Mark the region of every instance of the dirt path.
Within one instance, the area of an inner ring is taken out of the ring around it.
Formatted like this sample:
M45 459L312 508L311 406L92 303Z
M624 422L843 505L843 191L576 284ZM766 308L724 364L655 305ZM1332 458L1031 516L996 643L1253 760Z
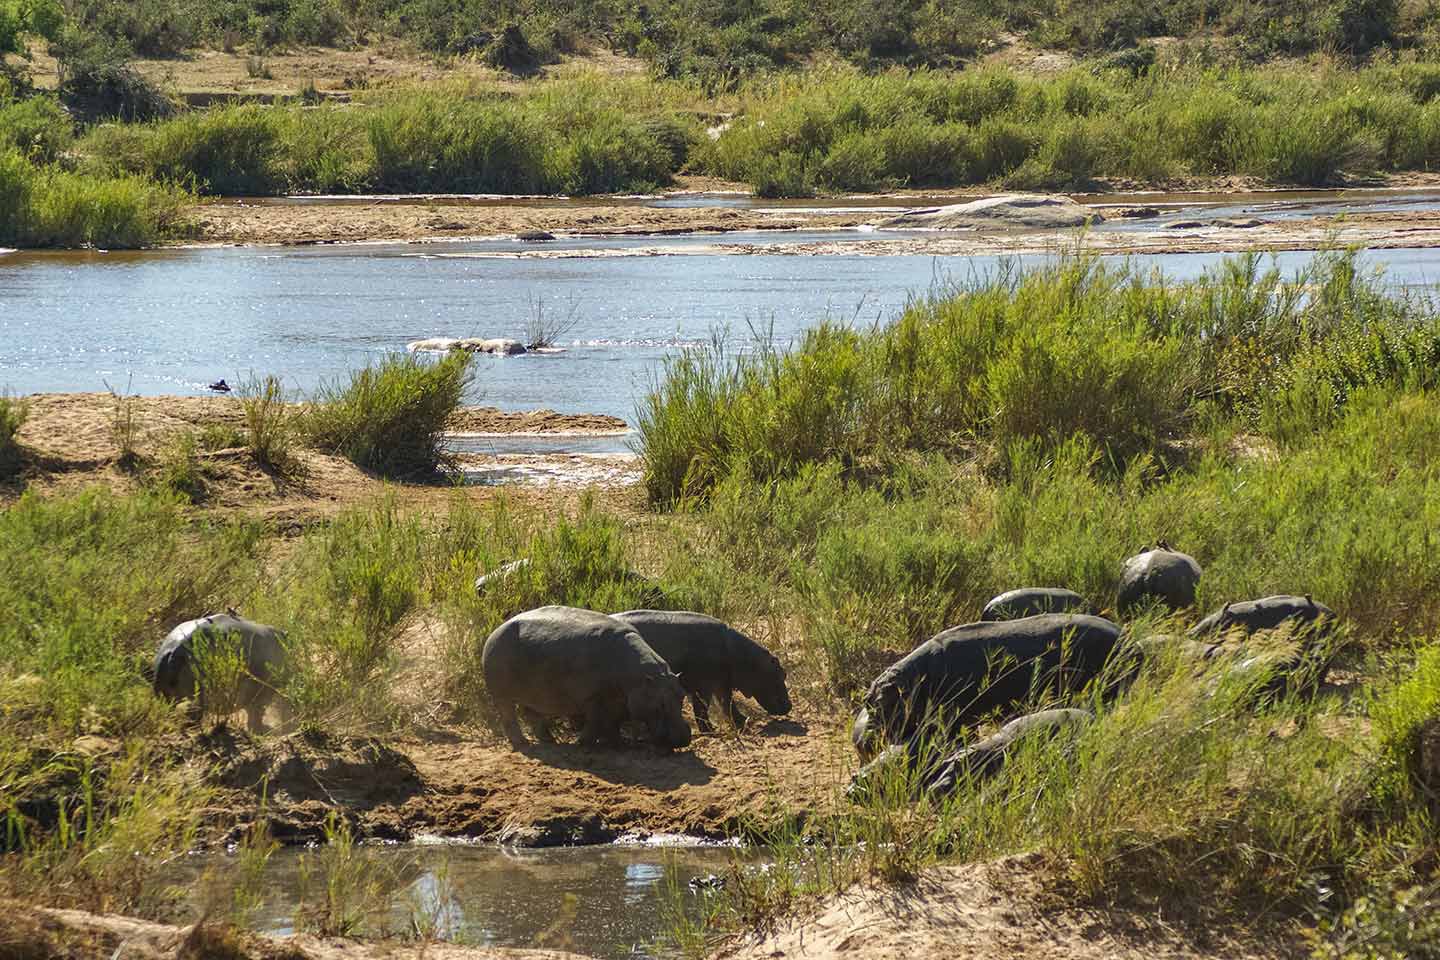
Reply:
M746 731L698 735L687 750L663 754L650 747L583 748L572 743L534 744L519 752L491 732L473 727L432 729L391 741L316 732L257 737L222 727L167 746L203 767L220 791L209 818L221 837L234 840L259 806L261 790L268 790L265 811L276 837L289 844L318 838L330 810L341 808L366 837L397 840L436 835L535 846L609 842L625 835L682 834L719 839L746 831L772 806L803 814L828 812L837 795L835 787L853 772L854 760L841 718L802 709L786 719L757 717Z

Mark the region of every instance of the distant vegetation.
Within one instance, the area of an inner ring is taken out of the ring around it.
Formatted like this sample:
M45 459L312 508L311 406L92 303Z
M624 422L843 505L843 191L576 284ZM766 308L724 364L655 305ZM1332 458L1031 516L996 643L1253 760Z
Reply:
M283 45L347 45L384 35L400 36L436 53L476 53L502 66L597 44L647 59L660 74L726 84L762 69L796 66L818 55L838 56L865 66L890 64L950 66L975 55L1009 32L1040 46L1090 53L1128 49L1150 37L1221 38L1249 58L1322 52L1362 54L1378 47L1424 46L1434 39L1438 15L1429 5L1402 5L1396 0L1195 0L1074 2L1070 0L834 0L752 0L699 5L678 0L525 0L359 0L227 0L218 4L194 0L69 0L66 7L74 24L128 44L139 55L165 58L202 44L263 50Z

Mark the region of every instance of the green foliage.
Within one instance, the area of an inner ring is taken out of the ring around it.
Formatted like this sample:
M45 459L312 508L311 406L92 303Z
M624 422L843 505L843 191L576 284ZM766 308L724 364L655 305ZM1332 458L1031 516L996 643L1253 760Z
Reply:
M176 436L158 460L152 482L161 489L183 498L193 504L203 503L207 496L209 471L201 459L195 433L186 432Z
M986 444L1004 460L1018 441L1034 441L1049 449L1078 435L1094 440L1104 462L1121 466L1138 456L1168 459L1173 445L1208 409L1240 414L1278 439L1302 437L1323 425L1356 391L1369 387L1432 387L1438 336L1422 305L1388 298L1349 254L1329 254L1289 280L1254 256L1233 259L1195 283L1177 285L1083 256L1023 274L1004 266L991 278L914 303L896 322L864 335L826 323L811 328L787 354L763 348L729 359L722 341L671 360L641 405L636 422L645 450L647 492L654 503L669 504L702 494L730 472L764 480L791 475L804 464L833 461L862 473L907 451L938 452Z
M273 374L263 378L253 377L240 385L239 393L245 426L246 445L258 464L281 475L295 472L300 467L294 451L298 430L297 415L289 403L281 381Z
M0 5L0 56L7 54L28 55L25 45L26 38L31 36L51 40L57 37L63 23L64 11L58 0L4 0Z
M188 229L183 213L191 198L181 189L156 184L135 176L107 177L66 172L56 167L35 167L16 151L0 151L0 242L30 247L94 247L114 249L143 247L185 235Z
M22 458L21 447L17 439L17 434L28 418L29 408L25 402L6 393L0 391L0 479L8 479L18 471Z
M235 583L244 581L254 531L244 525L209 527L200 538L189 536L177 500L151 492L121 498L97 489L72 497L45 499L29 494L0 513L0 601L13 613L0 624L0 655L5 659L7 676L31 675L36 681L22 708L34 732L83 730L113 735L156 726L163 711L141 678L141 664L148 663L160 638L175 624L202 611L223 608Z
M219 195L261 195L273 192L280 186L280 136L275 112L257 106L234 106L187 114L157 127L147 146L146 166L152 175L165 180L193 183L198 192Z
M15 149L33 163L40 164L55 163L68 150L74 138L73 122L57 101L48 97L37 96L9 104L0 104L0 151Z
M433 476L450 462L443 448L443 434L446 422L460 404L471 377L471 354L455 350L435 362L410 354L390 356L351 375L348 382L335 381L320 388L306 417L305 429L315 446L342 454L361 467L387 477L423 478Z

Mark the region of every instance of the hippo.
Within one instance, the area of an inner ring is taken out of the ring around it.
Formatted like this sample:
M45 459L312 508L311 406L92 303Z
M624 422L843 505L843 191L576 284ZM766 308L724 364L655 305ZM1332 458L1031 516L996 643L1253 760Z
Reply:
M1296 631L1325 632L1335 621L1336 615L1332 609L1315 601L1309 596L1273 595L1256 600L1228 603L1199 622L1186 635L1194 640L1217 634L1223 638L1233 632L1242 632L1246 635L1273 630L1285 625Z
M984 779L998 772L1008 757L1009 750L1020 740L1040 736L1052 736L1073 725L1079 725L1094 718L1088 710L1061 708L1041 711L1020 717L1005 724L995 733L947 757L925 784L930 795L937 798L948 796L967 778Z
M244 663L245 671L237 686L237 705L245 709L248 729L259 732L264 729L263 718L265 709L277 695L275 684L285 660L282 632L273 627L241 618L232 611L189 620L175 627L161 642L153 666L153 688L157 694L172 702L193 699L202 711L207 707L202 657L198 662L195 653L196 641L223 642L227 638L234 638ZM280 703L282 711L288 713L288 706L282 699Z
M689 695L699 731L710 732L709 702L717 697L725 714L736 727L743 726L745 718L733 702L733 690L754 698L770 715L788 715L792 706L786 685L786 672L775 656L751 638L715 618L698 613L679 611L632 610L612 615L633 627L675 672Z
M937 719L943 724L942 735L948 735L994 711L1011 709L1043 690L1060 691L1080 688L1100 675L1122 634L1118 624L1086 614L1047 614L1009 621L981 621L944 630L881 673L870 685L862 704L866 713L865 745L869 750L887 743L906 743Z
M1061 708L1041 711L1011 720L993 734L947 756L924 756L928 751L918 748L914 739L909 744L891 746L857 772L852 778L845 791L847 798L859 803L872 796L888 777L897 775L893 768L901 764L914 768L914 786L936 798L950 795L966 778L984 779L999 771L1013 745L1023 737L1055 733L1070 725L1092 719L1092 714L1085 710Z
M1125 560L1117 595L1117 608L1125 613L1149 599L1159 599L1173 611L1193 606L1202 570L1193 557L1171 549L1165 541L1160 541L1156 548L1144 551Z
M1094 608L1080 595L1070 590L1058 588L1029 587L1011 590L994 597L985 607L981 615L981 621L1002 621L1049 613L1095 613Z
M516 711L524 712L541 742L554 742L549 728L550 718L583 716L580 744L618 743L621 723L628 716L645 724L650 740L662 748L678 749L689 745L692 733L683 716L684 690L675 674L632 626L602 613L565 606L545 606L513 616L502 624L486 639L482 653L482 673L511 745L520 750L526 743Z

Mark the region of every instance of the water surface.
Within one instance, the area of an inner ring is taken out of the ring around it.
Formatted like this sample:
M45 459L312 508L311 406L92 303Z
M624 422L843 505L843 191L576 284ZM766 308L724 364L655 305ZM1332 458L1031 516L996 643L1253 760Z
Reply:
M429 844L361 847L388 889L380 912L396 934L411 931L415 922L432 925L447 940L489 946L527 947L544 946L602 958L666 956L667 910L677 907L695 914L701 895L688 884L694 878L725 874L732 862L758 862L760 854L729 847L677 845L623 844L531 850L492 846ZM250 925L261 932L282 934L294 932L297 912L308 895L302 878L302 860L311 861L310 899L323 894L319 851L283 847L267 862L263 885L269 892ZM233 855L199 853L174 864L167 881L200 891L206 871L221 875L236 868Z
M114 389L142 394L199 393L209 381L277 373L297 393L419 339L438 336L519 337L538 314L548 322L567 321L558 353L478 358L472 400L511 410L541 408L611 414L628 420L666 357L726 329L733 349L743 349L757 330L786 344L823 318L864 325L890 320L911 298L951 282L974 280L996 269L998 256L791 256L784 246L845 235L832 231L727 235L723 242L751 244L758 252L744 257L703 253L716 237L588 239L546 245L546 249L599 249L622 254L656 247L692 255L525 259L492 256L535 249L511 240L289 248L219 248L120 253L0 253L0 387L17 393ZM1428 286L1440 278L1440 249L1367 252L1365 262L1385 268L1387 281L1400 286ZM1194 278L1223 258L1218 254L1132 256L1134 263L1160 268L1173 279ZM1276 259L1286 272L1297 270L1312 254L1282 253ZM1039 264L1045 257L1020 258L1022 264Z

